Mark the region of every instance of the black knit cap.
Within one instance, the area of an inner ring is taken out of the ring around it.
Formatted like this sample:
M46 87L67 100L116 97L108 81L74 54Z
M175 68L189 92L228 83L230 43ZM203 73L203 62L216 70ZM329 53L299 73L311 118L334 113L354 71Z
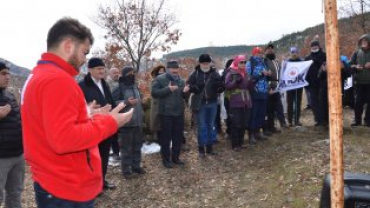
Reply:
M318 46L320 47L320 44L318 40L315 40L311 41L310 45L311 47Z
M167 68L180 68L179 65L178 61L174 60L171 60L167 62L166 67Z
M125 77L125 76L135 70L134 69L132 66L125 66L122 70L121 74L122 76L120 77Z
M208 63L212 62L212 60L209 54L201 54L199 57L199 63Z
M271 43L269 43L266 47L267 50L269 48L274 49L275 48L273 44Z
M100 67L101 66L105 67L105 65L102 59L95 57L91 58L88 62L88 68Z
M9 69L6 65L5 63L1 62L0 63L0 70L7 69Z

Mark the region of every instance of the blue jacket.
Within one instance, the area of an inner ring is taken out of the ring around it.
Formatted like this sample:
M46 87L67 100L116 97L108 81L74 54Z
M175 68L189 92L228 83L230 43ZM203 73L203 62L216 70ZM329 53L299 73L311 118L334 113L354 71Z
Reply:
M253 93L252 91L252 98L255 99L267 99L269 88L269 84L268 77L264 76L261 71L268 70L267 66L264 61L264 59L252 56L248 62L247 63L247 72L255 82L255 88Z

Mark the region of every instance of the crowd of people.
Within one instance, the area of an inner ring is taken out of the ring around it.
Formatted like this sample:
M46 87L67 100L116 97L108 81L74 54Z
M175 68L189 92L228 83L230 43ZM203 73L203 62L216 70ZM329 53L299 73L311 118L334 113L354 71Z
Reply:
M71 207L92 208L96 197L104 190L117 188L114 184L106 180L110 151L113 159L121 162L121 171L124 178L128 180L146 173L141 164L141 148L144 140L143 125L143 104L147 100L142 96L136 81L137 71L131 66L126 66L122 69L112 68L108 70L102 58L94 57L87 62L88 73L78 84L74 78L79 73L79 69L86 61L86 57L94 40L90 30L75 19L63 18L54 24L48 32L47 41L47 52L43 54L24 85L19 106L13 94L6 90L10 79L10 70L4 63L0 63L0 206L4 200L6 208L20 208L26 160L30 168L34 182L35 197L38 208ZM181 158L181 147L184 142L184 118L186 103L190 102L194 129L196 133L199 158L213 157L218 154L213 147L216 142L220 127L220 119L225 119L226 129L232 151L238 152L247 147L268 139L269 135L280 132L280 128L286 128L302 125L300 119L303 88L287 91L287 120L285 116L281 94L277 89L281 64L276 58L274 45L269 44L265 47L254 47L249 57L245 54L238 55L226 62L224 69L217 71L209 54L201 54L198 59L198 64L188 78L184 79L180 75L181 66L177 60L170 60L153 68L151 74L153 79L151 85L151 116L150 129L158 139L163 166L167 168L186 165L186 159ZM312 109L316 126L326 126L328 122L328 102L326 68L326 55L318 41L314 40L310 43L311 52L305 57L299 57L299 48L290 47L288 62L313 60L305 79L310 83L305 89L308 96L308 103ZM350 60L342 58L342 79L353 76L355 81L355 113L353 126L362 125L362 117L365 103L369 107L370 91L370 34L359 38L358 48ZM370 110L367 109L364 121L366 126L370 126Z

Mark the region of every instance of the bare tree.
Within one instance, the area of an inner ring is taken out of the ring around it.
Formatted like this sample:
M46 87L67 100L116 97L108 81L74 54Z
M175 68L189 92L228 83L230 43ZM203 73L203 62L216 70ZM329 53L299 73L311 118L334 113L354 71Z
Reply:
M356 19L357 24L361 29L364 34L368 32L369 16L368 12L370 11L370 0L340 0L340 5L339 12L342 17L351 17Z
M98 14L95 21L98 25L107 30L106 38L108 43L107 44L106 49L110 49L114 48L116 50L106 50L109 55L112 51L116 53L116 56L128 62L132 62L133 66L138 70L140 69L140 64L145 57L149 58L152 52L160 50L165 53L171 50L170 45L176 44L178 42L181 35L180 30L176 29L172 29L178 21L175 15L165 8L166 0L153 1L150 5L149 0L117 0L114 7L106 7L100 6Z

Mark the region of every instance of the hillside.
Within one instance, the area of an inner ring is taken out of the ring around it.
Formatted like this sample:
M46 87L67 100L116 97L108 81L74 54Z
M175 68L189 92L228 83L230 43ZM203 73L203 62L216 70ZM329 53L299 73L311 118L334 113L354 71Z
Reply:
M22 77L26 77L30 74L30 70L26 68L18 66L15 64L11 62L6 60L7 59L0 58L0 59L1 62L5 62L6 64L10 69L12 75L17 75Z
M285 55L289 51L289 47L294 46L298 46L301 50L301 55L306 55L309 51L308 47L311 40L318 37L324 48L324 40L325 34L324 23L316 26L310 27L302 31L284 35L278 40L271 42L277 47L277 53L281 55ZM251 49L256 45L251 46L241 45L235 45L237 46L215 47L206 47L180 51L176 52L170 53L164 56L164 59L179 58L196 58L202 53L209 53L214 57L223 58L232 57L238 54L250 53ZM356 49L356 44L357 40L363 33L356 23L356 16L351 18L346 18L340 19L338 23L340 36L341 53L348 56ZM367 13L368 26L367 31L370 32L370 13ZM262 43L259 45L264 45L268 43Z
M27 77L30 73L30 70L26 68L18 66L13 63L6 60L2 58L0 58L1 63L2 62L5 62L8 67L9 67L11 74L11 81L9 86L8 89L9 90L14 93L17 99L19 100L22 87Z
M188 57L189 58L197 58L200 54L205 53L212 54L212 56L217 57L228 57L232 56L236 54L243 54L252 49L252 46L238 45L237 46L233 46L215 47L214 46L210 47L206 47L187 50L186 50L170 53L164 56L165 59L180 58Z

